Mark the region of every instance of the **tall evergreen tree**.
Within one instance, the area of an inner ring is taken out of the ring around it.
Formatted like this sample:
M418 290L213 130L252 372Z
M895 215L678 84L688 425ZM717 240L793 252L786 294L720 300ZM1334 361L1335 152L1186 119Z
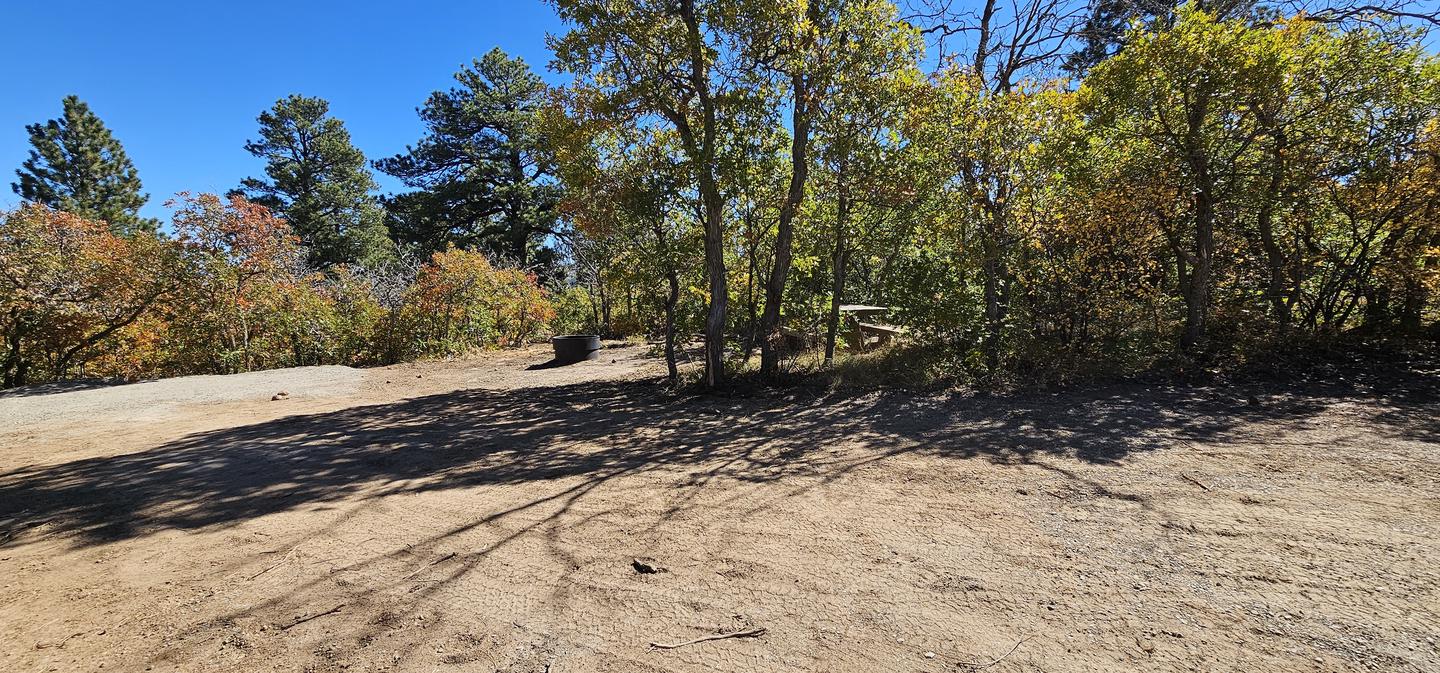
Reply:
M547 87L522 59L510 57L498 47L455 74L459 87L433 93L418 112L427 129L427 136L404 153L375 162L376 169L398 178L416 191L394 197L390 202L392 232L397 240L435 251L451 244L484 250L524 265L536 261L544 235L552 229L558 192L551 179L555 169L544 148L538 117L546 98Z
M97 116L76 95L64 98L62 117L26 127L32 147L27 158L16 172L20 182L12 183L12 188L22 199L88 218L106 221L116 234L128 234L138 231L154 231L158 222L139 217L139 209L148 201L135 168L120 144Z
M246 178L236 192L284 216L309 250L310 264L321 268L348 263L374 264L392 255L394 248L386 233L383 210L372 192L378 188L362 152L354 146L343 122L328 115L328 101L291 94L260 115L260 139L247 142L244 149L267 162L265 179Z

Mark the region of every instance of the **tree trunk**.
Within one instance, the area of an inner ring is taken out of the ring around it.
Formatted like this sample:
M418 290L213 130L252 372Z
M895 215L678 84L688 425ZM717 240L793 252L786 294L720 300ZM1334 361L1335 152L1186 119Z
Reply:
M1286 269L1287 259L1274 234L1274 216L1283 183L1285 165L1283 152L1285 137L1283 132L1277 130L1270 160L1270 178L1264 201L1257 216L1257 224L1268 269L1268 283L1266 294L1273 314L1282 335L1288 332L1291 316Z
M675 316L680 294L679 271L676 267L664 226L664 215L653 223L652 230L656 240L656 249L665 267L665 273L668 289L663 305L664 311L664 330L665 352L668 379L673 385L678 379L678 370L675 343Z
M772 377L778 374L780 349L783 339L780 327L780 319L784 290L792 260L793 221L804 198L809 166L808 153L811 118L808 86L802 73L792 74L792 119L791 176L787 197L779 212L774 265L766 284L766 301L761 323L761 371L763 376Z
M757 306L754 288L756 279L759 275L758 260L759 235L754 230L755 225L753 210L747 210L745 217L746 236L750 246L748 253L746 286L747 318L744 341L744 353L743 360L747 362L753 354L758 326Z
M680 15L686 26L690 84L700 105L702 136L697 143L682 115L677 115L675 120L695 165L704 216L704 241L706 276L710 294L705 330L706 372L705 379L707 387L715 387L724 381L724 341L728 300L728 283L724 257L723 198L715 178L715 161L717 137L717 125L715 105L711 94L707 59L708 51L701 35L694 0L680 0Z
M605 289L605 284L600 282L601 328L602 335L608 338L613 334L611 325L612 323L612 309L610 296Z
M722 383L725 377L724 368L724 342L728 292L726 270L724 261L722 207L719 194L711 180L712 198L706 198L705 246L707 279L710 290L709 309L705 325L706 383L707 387L715 387Z
M667 270L668 293L665 302L665 352L668 378L671 383L678 381L678 370L676 358L675 335L675 316L680 290L678 273L673 267Z
M1186 321L1180 344L1182 351L1193 354L1204 347L1207 330L1214 245L1215 207L1215 186L1210 173L1210 165L1203 144L1202 134L1208 111L1210 96L1209 91L1203 88L1197 92L1187 111L1187 130L1183 140L1186 158L1194 177L1196 187L1193 200L1195 222L1190 281L1185 297L1186 305Z
M996 201L986 204L987 217L982 268L984 286L983 291L985 306L985 325L984 350L989 371L994 374L1000 367L1004 333L1004 324L1008 314L1008 267L1003 256L1007 247L1008 217L1008 191L1003 181L997 191L1000 196Z
M1203 188L1195 195L1196 221L1193 261L1186 296L1186 320L1181 342L1181 350L1192 354L1203 347L1207 331L1210 296L1211 275L1214 247L1214 215L1213 204L1209 191Z
M599 286L598 282L591 282L587 296L590 305L592 316L592 325L596 330L600 329L601 322L600 313L600 307L597 298L599 295Z
M833 365L839 326L839 309L842 301L849 255L847 236L849 224L850 206L848 187L845 182L847 163L843 158L839 163L836 182L837 190L837 201L835 227L835 241L832 256L832 286L831 299L827 322L824 362L824 367L829 368Z
M984 285L983 290L985 309L985 329L984 350L988 369L993 373L999 368L1001 343L1003 335L1003 319L1000 297L1000 263L997 258L998 252L995 245L987 242L984 262L982 268Z

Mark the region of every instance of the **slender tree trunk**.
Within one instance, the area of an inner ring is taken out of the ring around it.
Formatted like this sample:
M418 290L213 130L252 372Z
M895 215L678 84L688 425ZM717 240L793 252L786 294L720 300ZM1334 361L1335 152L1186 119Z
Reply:
M668 293L665 302L665 353L668 379L673 383L678 380L678 369L676 356L675 317L680 291L678 273L673 267L667 270Z
M600 305L597 299L600 293L598 282L591 281L589 284L589 292L587 293L592 315L592 326L598 331L602 323L600 316Z
M803 71L792 74L792 123L791 176L787 197L779 212L774 265L766 284L766 301L761 323L762 338L761 347L761 371L763 376L772 377L778 374L782 338L780 322L784 291L792 260L793 221L804 198L809 166L808 154L810 130L812 118L809 86Z
M717 136L716 109L710 90L708 52L700 31L694 0L680 0L680 15L686 26L690 84L699 102L701 122L701 137L697 143L687 123L677 123L695 166L704 215L704 241L706 276L709 289L709 308L705 325L706 386L714 388L725 379L724 342L728 301L728 282L724 257L723 198L715 177L716 167L715 163ZM677 122L683 122L683 116L677 116Z
M1285 164L1283 159L1284 133L1277 130L1275 144L1270 159L1271 174L1265 200L1257 216L1257 224L1268 269L1268 285L1266 293L1274 317L1282 335L1288 332L1291 317L1286 268L1287 259L1274 234L1274 216L1283 182Z
M997 190L1000 198L985 204L986 217L985 232L983 244L984 260L982 264L985 325L984 350L989 371L994 374L1000 367L1004 333L1004 326L1008 313L1008 289L1009 272L1004 257L1008 244L1008 190L1003 180Z
M652 231L656 239L656 248L665 267L665 276L668 288L664 303L664 329L665 353L668 379L672 384L678 380L678 370L676 354L675 317L680 294L679 271L675 265L670 244L667 238L664 226L664 215L654 222Z
M1203 346L1207 331L1214 243L1214 206L1209 191L1202 188L1195 196L1196 222L1193 262L1186 295L1186 320L1181 342L1182 351L1193 353Z
M827 321L824 363L825 368L833 366L839 326L840 306L842 302L849 256L847 236L849 227L850 202L846 180L847 163L843 158L839 163L836 182L837 202L835 221L835 241L832 256L832 279L831 298Z
M747 319L744 342L744 361L748 361L753 354L758 328L758 318L755 291L755 282L759 274L758 265L758 258L759 236L754 229L755 224L753 210L747 210L745 217L747 240L749 244L746 286L747 312Z
M1180 344L1182 351L1193 354L1204 347L1210 304L1211 279L1214 248L1215 205L1215 187L1201 137L1208 112L1210 93L1202 88L1191 102L1187 111L1187 131L1183 141L1186 158L1194 177L1196 189L1193 198L1195 224L1189 287L1186 296L1186 321Z
M607 338L612 336L612 309L610 296L605 287L603 281L600 285L601 325L602 334Z

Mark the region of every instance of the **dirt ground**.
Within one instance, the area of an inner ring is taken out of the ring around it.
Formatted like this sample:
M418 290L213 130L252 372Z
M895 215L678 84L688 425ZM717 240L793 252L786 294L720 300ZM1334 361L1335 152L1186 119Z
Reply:
M0 671L970 671L1440 671L1440 373L1249 389L1127 386L1002 398L897 393L858 395L792 390L738 397L675 395L653 384L658 366L635 348L618 348L599 361L542 370L543 349L362 371L333 367L163 381L100 389L19 391L0 398ZM761 634L655 649L702 637L764 628Z

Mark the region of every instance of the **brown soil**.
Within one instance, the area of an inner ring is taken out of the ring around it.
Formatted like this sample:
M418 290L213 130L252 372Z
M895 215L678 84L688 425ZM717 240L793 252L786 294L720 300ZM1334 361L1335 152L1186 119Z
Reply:
M1433 374L1374 380L1375 385L1235 390L1128 386L1054 395L993 399L902 394L847 396L787 391L740 397L675 395L652 383L658 367L629 347L592 363L534 371L543 350L362 371L334 367L0 398L0 670L7 671L1102 671L1437 671L1440 667L1440 408ZM712 639L669 650L648 647L747 630L750 637Z

